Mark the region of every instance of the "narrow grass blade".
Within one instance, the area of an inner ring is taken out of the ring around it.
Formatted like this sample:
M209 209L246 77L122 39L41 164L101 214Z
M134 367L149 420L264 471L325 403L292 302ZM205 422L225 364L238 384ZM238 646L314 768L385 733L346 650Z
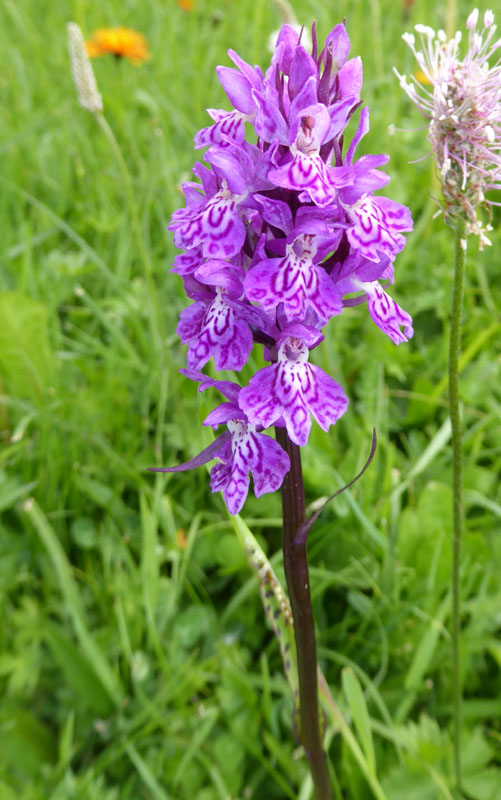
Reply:
M172 800L171 796L167 794L151 771L149 766L140 755L132 743L129 742L125 744L125 749L131 761L134 765L139 775L145 786L149 791L154 800Z
M37 531L48 553L54 568L77 638L88 661L112 702L115 706L119 706L123 698L123 691L118 679L89 631L77 587L72 574L71 567L61 545L48 521L34 499L31 498L24 503L24 510Z
M189 745L180 761L173 779L173 787L177 786L191 762L197 755L203 744L210 734L219 717L219 713L217 709L211 708L193 737Z
M338 729L346 744L358 764L372 791L376 800L389 800L381 786L376 776L371 772L368 762L348 724L345 720L341 711L334 700L322 672L319 669L319 694L331 723Z
M140 499L140 507L142 538L141 561L141 576L143 600L150 639L151 643L158 643L159 639L155 619L155 611L158 598L159 578L157 525L155 517L148 506L145 495L141 492Z
M73 241L102 272L113 286L117 286L119 282L114 274L98 253L78 234L60 217L48 206L40 201L34 196L20 187L10 182L0 178L0 182L6 187L10 189L50 218L61 232L65 234L69 239Z
M88 708L101 717L110 715L113 708L110 698L97 674L79 648L72 643L65 635L61 627L52 623L47 623L44 627L45 639L53 655L54 659L59 666L65 677L68 684L73 690L78 701L81 705Z
M411 664L405 677L404 686L406 693L395 713L395 721L400 722L405 719L415 700L418 692L418 688L422 686L424 676L430 664L442 630L444 621L451 608L451 595L449 592L442 602L435 616L431 621L416 650Z
M388 542L378 529L366 515L359 504L353 497L351 493L348 490L344 495L345 498L355 515L360 522L364 531L371 540L376 544L378 548L384 552L388 549ZM346 483L338 472L334 470L334 475L341 485L345 485Z
M376 773L376 762L370 717L368 711L363 691L354 671L349 667L345 667L342 672L342 683L345 695L347 699L353 721L359 736L369 769L373 777Z

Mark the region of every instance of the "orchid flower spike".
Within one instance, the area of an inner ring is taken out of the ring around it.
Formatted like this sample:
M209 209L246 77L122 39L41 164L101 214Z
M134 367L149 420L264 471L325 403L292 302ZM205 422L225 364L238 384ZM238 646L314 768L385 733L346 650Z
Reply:
M311 353L324 338L323 328L347 306L367 302L370 318L396 345L406 341L413 334L411 317L386 294L385 284L393 281L393 263L413 225L409 210L391 199L373 194L390 180L380 169L389 159L385 154L355 157L356 147L369 130L369 111L365 107L351 136L345 129L361 103L362 67L360 57L349 58L350 42L343 22L332 29L322 49L318 45L314 26L308 48L304 31L299 34L291 24L284 24L277 35L270 66L265 73L228 51L234 66L218 66L217 73L232 109L207 109L212 123L195 135L195 148L205 148L204 163L197 163L193 170L197 181L184 183L185 207L174 212L169 226L181 251L175 258L172 270L182 279L191 304L181 312L177 331L188 352L185 376L200 383L200 391L212 386L227 398L203 422L211 427L225 426L217 439L198 455L180 465L161 469L172 474L216 460L211 470L211 490L222 492L230 514L242 509L253 476L255 495L277 491L289 469L289 455L266 433L271 426L285 428L292 443L306 445L314 419L325 432L345 413L349 402L342 386L312 362ZM228 380L214 380L200 372L212 359L215 370L242 371L255 347L262 348L269 365L257 371L244 386Z

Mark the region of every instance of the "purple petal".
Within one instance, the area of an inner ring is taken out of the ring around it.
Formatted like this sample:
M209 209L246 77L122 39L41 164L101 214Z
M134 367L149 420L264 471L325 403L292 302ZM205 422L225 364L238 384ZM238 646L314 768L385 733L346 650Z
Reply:
M386 198L378 197L364 197L346 210L353 224L347 231L347 237L350 244L354 249L359 249L364 256L372 261L379 261L383 255L387 256L392 259L404 247L405 239L399 231L409 230L409 225L412 225L409 211L405 207Z
M241 409L235 403L229 402L221 404L210 412L204 420L203 425L217 428L219 424L228 422L228 420L241 419L246 419Z
M279 229L288 235L293 226L292 213L289 205L285 202L278 199L272 198L257 194L253 197L259 206L262 218L270 225Z
M323 142L325 141L330 125L330 115L325 105L321 103L316 102L307 106L303 104L297 106L296 114L290 113L291 125L289 139L290 143L295 143L298 150L308 155L317 155Z
M317 80L316 76L311 76L304 84L291 103L288 114L288 118L291 125L291 129L289 133L289 144L295 140L297 134L298 118L305 113L303 109L316 107L321 105L325 109L324 105L318 103L317 92ZM326 132L328 126L325 129Z
M226 112L214 125L204 128L197 133L194 138L195 149L214 145L227 146L231 143L239 145L245 140L245 126L240 111L234 111L232 112Z
M347 62L340 70L337 77L337 98L342 99L348 97L353 97L359 100L363 81L363 71L362 62L360 57L355 57Z
M223 490L223 494L228 511L233 515L239 513L243 506L247 496L250 482L249 475L248 466L238 458L234 458L233 462L230 469L229 478Z
M218 190L216 178L213 172L200 162L196 162L194 165L192 170L194 175L201 181L205 194L208 198L213 196Z
M288 125L277 103L270 100L261 92L254 91L253 96L256 102L257 110L254 120L254 127L257 135L265 142L271 143L277 140L281 144L288 145L289 141L288 129Z
M235 201L231 196L223 196L219 193L210 199L204 207L193 212L179 224L173 214L174 226L171 222L170 229L174 229L174 241L177 247L186 249L201 247L204 256L210 258L230 258L240 251L245 240L246 233L244 224L239 216Z
M291 101L301 93L307 83L312 82L312 87L308 93L311 98L305 105L316 102L317 97L315 88L318 80L318 70L315 62L302 46L298 46L295 51L290 67L288 86L288 94Z
M236 52L231 49L227 51L230 58L247 79L248 83L255 89L259 89L263 83L263 77L260 67L252 67L241 58Z
M229 297L226 302L236 313L241 321L245 321L246 323L255 327L270 337L275 339L278 335L278 331L273 319L261 309L238 300L233 300Z
M251 331L246 322L239 319L232 308L226 303L223 295L218 292L212 303L207 309L203 318L200 322L198 333L190 340L187 356L187 364L189 368L197 370L204 366L213 355L216 370L229 369L240 370L246 362L252 348L253 340Z
M227 262L219 259L210 259L199 267L194 274L195 278L202 283L209 286L213 286L225 289L229 296L234 298L238 298L242 295L243 287L242 282L243 274L242 270Z
M331 122L325 139L329 141L334 138L339 136L346 126L352 112L357 103L357 98L353 96L349 96L345 99L335 103L329 107L329 113Z
M253 437L255 447L250 451L249 460L250 467L253 478L255 496L260 497L263 493L273 492L279 489L287 472L290 468L289 456L273 438L260 433L255 433Z
M284 24L279 31L275 46L275 53L273 61L277 63L281 71L288 75L290 70L295 53L298 46L299 35L295 29L289 24Z
M182 276L191 274L204 262L204 258L199 248L192 248L183 253L179 254L175 257L171 271L172 272Z
M290 163L277 169L270 171L268 177L277 186L298 191L305 191L312 202L319 206L326 206L334 201L336 194L336 187L331 181L325 164L319 155L310 156L298 151Z
M180 320L177 326L176 331L183 344L193 339L199 333L206 311L206 307L204 303L200 302L196 302L182 311L180 315Z
M312 375L311 388L310 392L305 394L305 399L309 408L320 426L327 432L330 425L335 423L345 412L348 406L348 399L342 387L322 370L318 367L312 364L308 365Z
M372 284L365 284L363 288L367 292L368 300L368 307L371 318L380 329L397 345L406 341L413 336L412 319L409 314L399 307L397 303L390 297L386 294L377 281Z
M332 282L322 268L317 267L310 259L298 257L291 249L285 259L266 259L248 272L244 281L245 292L249 300L260 303L266 311L270 311L283 302L287 320L303 319L310 304L324 322L342 310L341 299Z
M189 461L173 467L165 468L149 468L149 471L168 473L186 471L190 469L198 467L205 464L214 458L219 457L225 446L230 439L230 433L226 431L219 436L207 447L196 456Z
M223 447L218 455L219 461L211 468L210 475L210 483L212 492L222 491L228 482L231 469L232 457L231 434L227 431L221 435L226 437Z
M224 395L230 402L235 403L237 402L239 392L241 387L237 384L231 381L228 381L213 379L199 371L187 368L179 369L180 374L200 383L199 391L203 391L209 387L214 387Z
M221 66L217 66L216 71L219 79L227 96L231 103L237 110L246 114L252 114L255 110L255 104L252 98L251 91L251 86L245 76L237 70L229 67Z
M350 49L350 41L344 24L340 23L329 33L326 39L324 53L330 45L332 51L333 67L338 71L345 63L348 57Z
M241 389L238 400L239 405L245 413L251 423L261 425L265 428L270 427L282 414L282 405L276 396L274 387L277 365L273 364L258 371L250 381L248 386Z
M221 184L225 181L228 188L234 194L246 194L248 189L248 178L252 171L253 167L252 163L245 149L234 142L232 148L223 148L220 146L215 146L210 148L205 155L205 160L210 163Z

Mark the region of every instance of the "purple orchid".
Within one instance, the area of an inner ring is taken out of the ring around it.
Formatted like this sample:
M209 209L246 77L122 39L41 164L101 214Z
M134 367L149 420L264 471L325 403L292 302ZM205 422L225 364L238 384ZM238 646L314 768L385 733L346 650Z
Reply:
M164 471L177 472L218 459L211 471L211 489L222 492L230 514L241 510L252 474L256 496L279 488L290 466L287 454L263 431L273 426L284 427L291 442L301 446L307 443L313 417L326 432L345 412L349 401L340 385L310 361L310 352L324 339L322 328L345 307L367 302L369 313L376 325L398 345L412 336L412 318L387 294L381 282L393 282L393 264L413 224L407 207L376 194L390 179L380 168L389 160L386 154L355 156L356 147L369 130L369 111L363 108L355 132L347 137L346 128L360 104L362 65L358 57L349 59L350 42L343 23L335 27L320 50L313 27L311 53L302 45L300 35L288 24L280 30L270 66L265 73L228 51L234 66L216 68L232 110L208 109L213 124L195 134L195 148L207 147L203 161L192 169L198 181L183 184L187 206L173 213L170 226L176 246L185 251L176 255L172 270L180 276L193 303L182 311L177 330L182 342L187 344L187 377L201 382L200 390L213 386L227 398L203 422L210 426L226 425L226 431L193 460ZM268 365L258 370L243 389L232 381L215 381L198 372L213 358L215 369L242 371L255 345L263 348ZM247 129L252 132L254 144L246 140Z

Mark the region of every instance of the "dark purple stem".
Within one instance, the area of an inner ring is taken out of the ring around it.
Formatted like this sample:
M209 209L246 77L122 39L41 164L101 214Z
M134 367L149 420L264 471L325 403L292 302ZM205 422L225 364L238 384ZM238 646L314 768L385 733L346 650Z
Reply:
M314 621L310 593L306 541L294 541L295 533L305 520L305 505L300 448L292 442L284 428L276 428L276 439L290 457L290 470L284 480L282 487L284 568L293 617L298 666L299 688L300 737L308 759L315 789L316 800L332 800L332 791L326 755L323 749L320 727L320 718L318 696L316 647Z

